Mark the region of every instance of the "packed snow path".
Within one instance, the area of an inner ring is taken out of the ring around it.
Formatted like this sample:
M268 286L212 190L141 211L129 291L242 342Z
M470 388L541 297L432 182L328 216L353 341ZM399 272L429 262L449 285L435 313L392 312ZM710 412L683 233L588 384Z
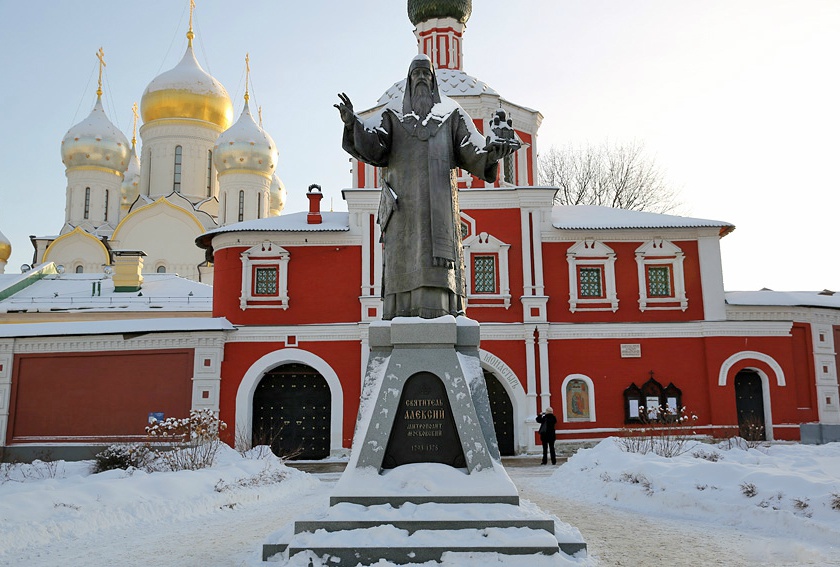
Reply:
M817 549L793 539L764 536L759 532L748 528L712 525L707 523L640 515L595 503L573 500L573 487L558 488L556 493L546 491L546 482L530 482L536 477L547 477L552 471L550 467L532 468L518 468L509 467L507 471L519 489L521 498L529 500L545 511L578 528L587 543L589 552L601 566L673 565L745 567L752 566L840 566L840 557L825 557L821 549Z
M225 566L255 567L262 564L259 559L263 538L284 524L325 504L338 476L334 473L320 475L322 486L279 499L264 499L230 503L200 517L176 518L154 524L115 526L113 530L88 533L62 538L47 544L18 551L3 557L5 564L33 566L61 565L71 567L108 565L141 566L152 564L186 567ZM663 517L647 517L597 504L573 500L573 487L554 488L549 477L554 467L509 467L508 471L524 498L580 529L588 543L590 553L602 566L626 566L646 564L721 566L809 565L820 566L840 565L840 558L824 556L822 550L791 539L766 537L757 531Z

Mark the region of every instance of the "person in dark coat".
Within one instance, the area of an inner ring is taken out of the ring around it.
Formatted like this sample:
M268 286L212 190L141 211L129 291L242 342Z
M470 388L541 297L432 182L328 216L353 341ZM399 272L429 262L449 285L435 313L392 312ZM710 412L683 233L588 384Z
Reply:
M556 465L556 457L554 444L556 439L556 428L557 420L553 413L553 408L547 406L544 412L536 416L536 421L541 424L539 429L539 433L543 449L542 465L546 465L548 454L550 450L551 463Z

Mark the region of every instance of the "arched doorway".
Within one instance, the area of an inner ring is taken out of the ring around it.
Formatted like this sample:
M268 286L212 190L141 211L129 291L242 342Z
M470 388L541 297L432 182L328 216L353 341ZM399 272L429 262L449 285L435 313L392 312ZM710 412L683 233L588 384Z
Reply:
M739 431L741 437L750 441L761 441L766 440L766 429L762 380L755 370L741 370L736 374L734 383Z
M514 426L514 418L513 405L504 387L497 377L490 371L484 369L484 376L487 387L493 421L500 452L502 456L515 455Z
M291 363L276 367L265 374L255 389L253 398L252 445L270 445L275 454L293 459L322 459L330 454L331 399L330 389L324 377L313 368L305 364Z

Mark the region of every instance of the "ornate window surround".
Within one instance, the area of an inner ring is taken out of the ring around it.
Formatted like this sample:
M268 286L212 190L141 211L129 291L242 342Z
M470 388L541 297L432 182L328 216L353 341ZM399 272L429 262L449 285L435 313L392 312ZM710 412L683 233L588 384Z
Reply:
M281 247L269 241L265 241L248 249L240 254L242 266L242 286L240 300L240 309L244 310L248 308L273 308L288 309L289 305L288 286L288 264L290 257L289 252ZM254 295L254 274L257 267L275 267L277 271L277 296Z
M563 423L576 422L596 422L595 403L595 388L592 379L585 375L581 374L570 374L563 381L561 387ZM567 408L567 385L573 380L580 380L587 384L588 391L589 415L589 419L575 418L569 418Z
M484 232L477 234L471 230L472 235L463 240L465 267L465 274L467 290L467 304L472 307L502 307L509 309L511 302L511 295L510 291L508 253L511 246ZM473 292L472 275L473 270L472 259L473 255L491 255L496 257L497 285L497 293L477 293Z
M636 249L635 256L638 268L639 294L639 311L654 310L687 310L688 302L685 289L684 265L684 254L681 249L669 241L661 238L655 238ZM648 270L649 266L665 266L670 268L672 283L672 295L668 297L648 297Z
M616 256L614 251L608 246L591 238L587 238L576 243L566 253L569 266L569 303L571 312L582 311L617 311L619 302L616 291L615 264ZM605 298L579 298L579 269L587 267L600 267L602 270Z

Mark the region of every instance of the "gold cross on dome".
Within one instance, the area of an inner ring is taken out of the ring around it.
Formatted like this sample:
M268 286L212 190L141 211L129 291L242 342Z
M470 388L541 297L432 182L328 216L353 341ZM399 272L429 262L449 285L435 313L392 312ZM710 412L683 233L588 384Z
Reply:
M132 145L136 145L136 139L137 123L139 115L138 112L138 106L136 101L132 106L133 120L133 128Z
M106 65L104 58L104 50L101 46L96 55L99 61L99 67L98 84L97 95L100 96L102 95L102 77L103 69Z
M187 33L187 37L190 45L192 45L192 39L194 38L193 25L193 15L195 8L195 0L190 0L189 24L189 28Z
M258 108L258 112L259 124L260 128L262 128L262 108L260 105Z
M245 89L245 93L244 97L246 102L250 99L248 89L250 73L249 57L249 53L246 53L246 59L245 57L246 66Z

